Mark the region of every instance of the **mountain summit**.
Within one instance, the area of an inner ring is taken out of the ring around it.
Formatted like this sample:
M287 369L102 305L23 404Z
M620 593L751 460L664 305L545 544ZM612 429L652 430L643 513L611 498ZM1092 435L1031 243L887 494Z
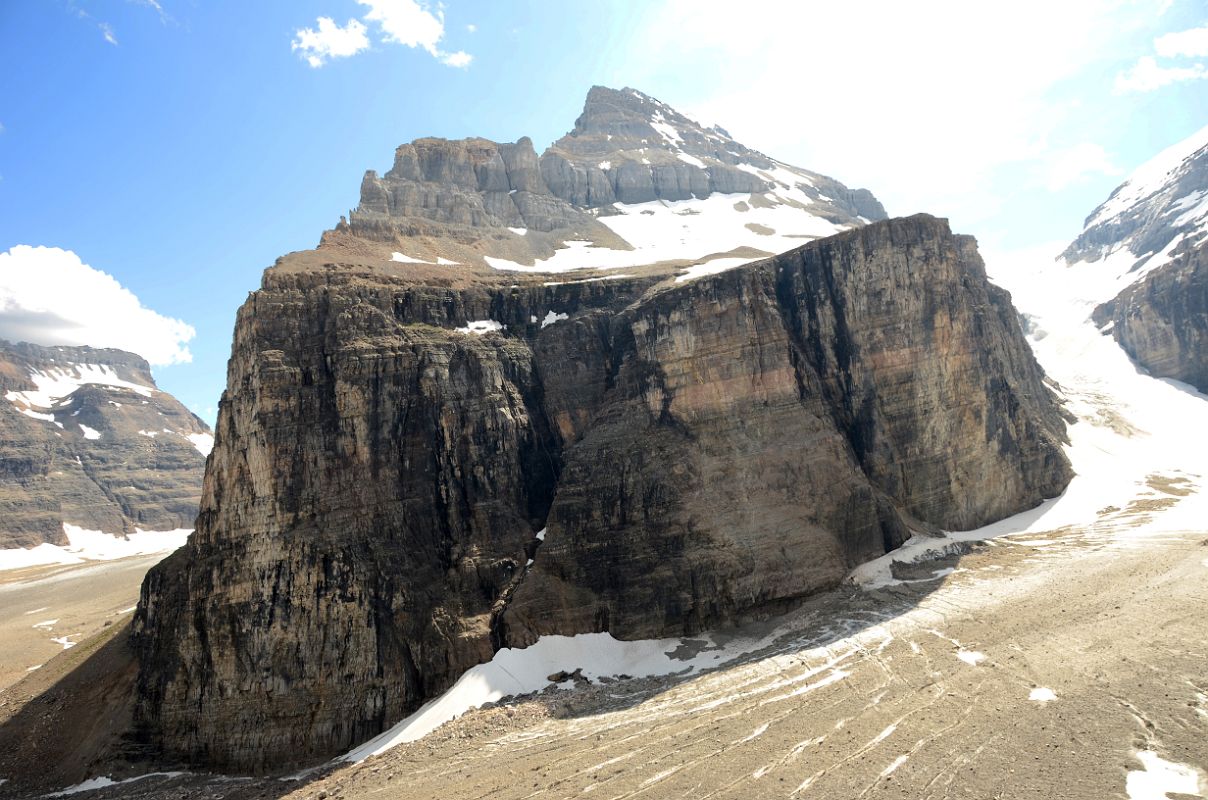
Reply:
M539 156L527 136L509 144L474 138L455 141L427 137L398 147L391 170L364 174L359 205L324 241L320 249L338 247L381 262L476 267L508 271L560 272L577 269L631 268L661 263L689 267L713 262L709 272L784 251L802 243L887 217L882 206L866 189L851 190L832 178L782 163L734 141L723 129L703 127L662 102L633 89L592 88L574 128Z

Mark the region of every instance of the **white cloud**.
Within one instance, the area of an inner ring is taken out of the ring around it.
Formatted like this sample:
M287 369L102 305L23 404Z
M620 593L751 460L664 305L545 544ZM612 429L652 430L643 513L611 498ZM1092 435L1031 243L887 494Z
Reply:
M1116 165L1103 147L1094 143L1085 142L1053 152L1048 158L1045 167L1044 185L1051 191L1059 191L1077 183L1088 177L1098 175L1117 176L1123 174L1124 170Z
M472 62L474 56L463 51L447 52L439 46L445 35L443 8L438 5L435 13L419 0L357 0L358 4L369 7L362 20L377 25L383 42L400 44L412 48L421 48L444 64L452 67L465 68ZM329 17L319 17L317 29L300 29L292 45L294 50L300 50L312 67L322 66L330 58L350 56L369 48L366 25L361 20L351 19L342 29ZM473 33L477 26L468 25L466 29Z
M1203 65L1197 64L1185 67L1161 67L1152 56L1144 56L1129 70L1118 75L1115 84L1116 93L1137 92L1151 92L1169 85L1185 81L1208 78L1208 70Z
M473 57L469 54L463 51L459 51L451 53L446 53L441 55L440 59L443 64L453 67L464 68L468 66L472 61Z
M462 51L447 53L438 46L444 37L444 13L439 5L434 13L426 5L418 0L356 0L359 4L369 7L369 12L363 16L365 20L379 23L384 41L402 44L412 48L420 47L446 65L465 68L472 60L472 56Z
M87 345L95 347L113 347L137 353L155 365L191 362L192 356L186 345L195 335L195 329L182 321L165 317L143 306L137 297L111 276L84 263L74 252L57 248L18 245L0 254L0 338L49 345Z
M705 119L719 123L743 143L805 167L828 173L849 185L872 188L893 215L927 211L961 216L962 227L992 219L1005 199L994 181L1019 169L1037 170L1056 148L1073 145L1086 133L1068 133L1073 107L1057 99L1076 81L1091 80L1143 31L1150 29L1164 0L1124 4L1116 0L1018 0L1012 3L972 3L965 0L934 0L925 4L872 0L861 3L813 3L746 0L739 14L730 0L668 0L642 24L634 40L624 80L640 87L677 83L676 72L694 68L703 73L701 95L662 100L693 106Z
M1208 68L1199 63L1170 63L1160 64L1153 55L1144 55L1131 68L1117 75L1114 88L1117 95L1132 92L1151 92L1172 84L1208 78ZM1153 39L1153 45L1156 55L1165 59L1181 59L1208 56L1208 26L1168 33Z
M466 30L470 33L474 33L478 31L477 25L471 23L466 25Z
M115 46L118 46L118 41L110 24L102 21L98 26L105 41Z
M366 33L366 26L357 19L350 19L345 27L341 27L328 17L318 17L317 22L317 29L305 28L296 31L296 37L290 46L292 50L299 51L301 56L314 68L322 67L329 59L348 57L369 48L369 43Z
M1167 34L1154 39L1155 52L1159 55L1167 58L1208 56L1208 24L1207 26Z

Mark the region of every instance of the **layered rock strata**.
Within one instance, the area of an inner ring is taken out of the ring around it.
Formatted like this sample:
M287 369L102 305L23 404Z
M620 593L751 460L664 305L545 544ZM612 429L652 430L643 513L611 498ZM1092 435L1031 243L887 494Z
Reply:
M119 535L143 530L170 530L191 527L199 499L210 429L172 396L157 389L146 361L134 354L118 350L83 347L44 347L27 343L13 344L0 341L0 549L66 543L64 524Z
M734 194L726 206L791 209L800 222L811 219L827 233L887 217L884 208L868 190L852 189L825 175L784 164L736 142L722 128L701 126L658 100L633 89L616 90L593 86L573 129L538 156L529 137L507 144L476 138L453 141L426 137L398 147L388 172L367 171L361 185L360 202L338 229L359 239L405 246L407 259L482 264L483 256L504 257L526 264L549 257L567 241L589 241L600 247L628 251L632 245L600 219L624 213L624 207L656 202L668 205ZM700 213L700 208L684 208L682 214ZM761 225L752 213L751 225Z
M414 265L384 266L337 242L280 260L239 312L228 377L195 533L187 545L148 574L133 628L140 661L137 735L169 757L231 770L270 770L328 757L382 731L504 646L525 646L541 634L607 631L622 638L674 635L784 610L810 594L836 585L852 567L901 544L914 522L967 529L1027 508L1061 491L1072 474L1061 449L1063 420L1020 331L1008 294L988 284L972 238L952 235L945 221L921 216L880 222L716 275L679 282L669 269L588 281Z

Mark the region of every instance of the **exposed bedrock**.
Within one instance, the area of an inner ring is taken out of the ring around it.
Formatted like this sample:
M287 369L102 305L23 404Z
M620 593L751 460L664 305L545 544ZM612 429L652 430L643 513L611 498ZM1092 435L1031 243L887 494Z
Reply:
M1170 263L1158 268L1140 281L1130 286L1114 299L1096 309L1094 319L1101 325L1112 323L1111 334L1132 358L1154 376L1173 378L1195 386L1200 392L1208 392L1208 244L1195 247L1184 247Z
M134 623L140 660L139 735L169 756L232 771L284 768L339 753L394 723L502 646L524 646L542 634L606 630L621 638L674 635L784 610L807 595L836 585L852 567L902 543L912 521L965 529L1024 509L1060 492L1070 478L1060 412L1024 339L1007 293L988 284L972 238L952 235L945 220L918 216L872 224L729 272L678 284L664 276L547 285L511 275L453 284L357 269L271 270L238 315L228 377L195 533L187 546L149 573ZM507 328L481 336L457 331L473 320L495 320Z

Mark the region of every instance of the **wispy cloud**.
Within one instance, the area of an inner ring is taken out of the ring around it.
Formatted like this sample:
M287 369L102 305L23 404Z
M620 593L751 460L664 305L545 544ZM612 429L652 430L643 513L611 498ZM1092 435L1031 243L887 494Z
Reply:
M1155 52L1159 55L1167 58L1184 57L1197 57L1208 56L1208 25L1205 26L1167 34L1154 39Z
M435 11L419 0L356 0L359 4L368 8L361 20L352 19L344 28L338 27L330 17L319 17L316 30L308 28L297 31L292 47L302 55L312 67L319 67L331 58L351 56L369 47L365 22L375 25L383 43L400 44L413 49L423 49L443 64L458 68L468 68L474 57L463 50L447 51L440 47L445 35L444 8L438 5ZM471 24L467 29L472 32L477 28Z
M1051 152L1044 167L1043 183L1051 191L1059 191L1093 176L1101 175L1114 176L1122 175L1124 170L1116 164L1104 148L1097 143L1084 142L1076 145Z
M1136 92L1151 92L1169 85L1186 81L1208 78L1208 69L1199 64L1184 67L1174 66L1160 66L1153 56L1144 56L1130 69L1117 75L1115 89L1117 93Z
M67 0L67 7L78 18L96 26L105 41L117 47L119 43L113 28L111 24L107 22L98 20L91 15L88 11L76 5L75 0Z
M1151 92L1173 84L1208 78L1208 70L1203 63L1192 63L1187 59L1208 56L1208 26L1168 33L1153 39L1154 55L1141 56L1133 66L1117 75L1114 86L1117 94L1133 92ZM1162 64L1155 56L1165 59Z
M164 9L158 0L127 0L127 2L153 10L159 17L162 24L166 25L175 21Z
M337 25L332 18L320 17L317 21L317 29L305 28L298 30L291 46L292 50L299 52L312 68L322 67L329 59L349 57L370 47L366 26L357 19L350 19L344 27Z

